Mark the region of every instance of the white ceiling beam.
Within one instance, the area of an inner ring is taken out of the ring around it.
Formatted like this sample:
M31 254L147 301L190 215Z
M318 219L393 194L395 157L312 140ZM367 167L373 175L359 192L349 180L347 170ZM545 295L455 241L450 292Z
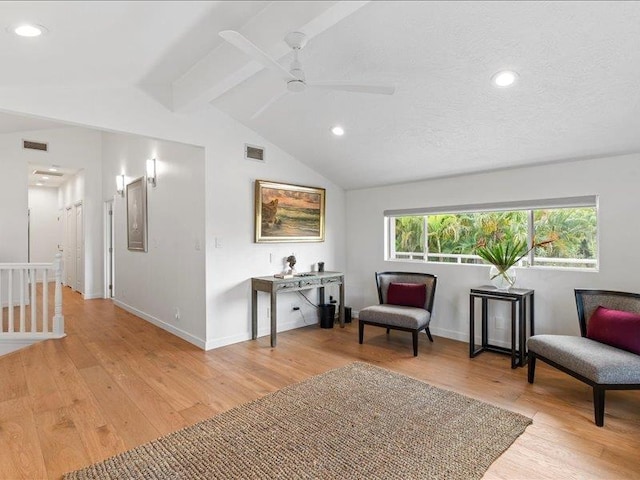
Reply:
M273 2L252 18L241 28L240 32L263 49L275 59L280 59L292 51L283 41L285 33L292 31L301 31L310 39L323 32L366 5L369 1L337 1L335 2ZM220 43L205 57L197 63L185 74L172 84L173 110L179 112L191 111L199 108L214 100L264 68L261 64L250 59L234 47L220 39Z

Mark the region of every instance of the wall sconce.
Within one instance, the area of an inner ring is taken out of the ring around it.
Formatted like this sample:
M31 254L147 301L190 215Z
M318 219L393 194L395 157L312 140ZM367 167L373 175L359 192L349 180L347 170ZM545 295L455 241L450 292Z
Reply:
M120 196L124 197L125 177L124 173L121 175L117 175L116 178L116 188L117 192Z
M155 158L153 159L148 159L146 162L146 170L147 182L150 184L154 187L156 186L156 160Z

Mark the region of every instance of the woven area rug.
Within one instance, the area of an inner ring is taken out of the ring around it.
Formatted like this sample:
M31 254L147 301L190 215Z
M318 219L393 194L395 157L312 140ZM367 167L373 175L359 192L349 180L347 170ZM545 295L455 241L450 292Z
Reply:
M67 474L65 479L312 479L475 479L480 478L495 459L512 444L532 421L526 417L365 363L354 363L287 387L261 398L81 470Z

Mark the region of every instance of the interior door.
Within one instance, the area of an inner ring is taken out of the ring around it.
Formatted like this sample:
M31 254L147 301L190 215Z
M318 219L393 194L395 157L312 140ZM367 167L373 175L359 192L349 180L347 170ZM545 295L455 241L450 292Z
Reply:
M106 227L105 232L105 286L106 284L105 298L113 298L114 294L114 226L113 201L111 200L106 202L105 217L105 223Z
M76 222L75 213L73 207L67 207L65 214L65 243L64 248L65 270L65 284L73 289L76 284L76 270L75 261L76 257L75 253L76 245L76 234L75 230Z
M75 290L81 293L84 291L84 261L83 263L84 252L83 205L80 203L75 205L75 282Z

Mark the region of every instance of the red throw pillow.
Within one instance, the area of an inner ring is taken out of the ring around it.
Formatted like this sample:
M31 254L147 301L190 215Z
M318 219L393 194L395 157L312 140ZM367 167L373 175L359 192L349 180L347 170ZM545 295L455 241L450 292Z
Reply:
M609 309L599 306L592 315L589 320L587 327L587 337L593 340L635 353L640 355L640 315L631 312Z
M390 283L387 293L387 304L424 308L426 300L426 284L402 283Z

